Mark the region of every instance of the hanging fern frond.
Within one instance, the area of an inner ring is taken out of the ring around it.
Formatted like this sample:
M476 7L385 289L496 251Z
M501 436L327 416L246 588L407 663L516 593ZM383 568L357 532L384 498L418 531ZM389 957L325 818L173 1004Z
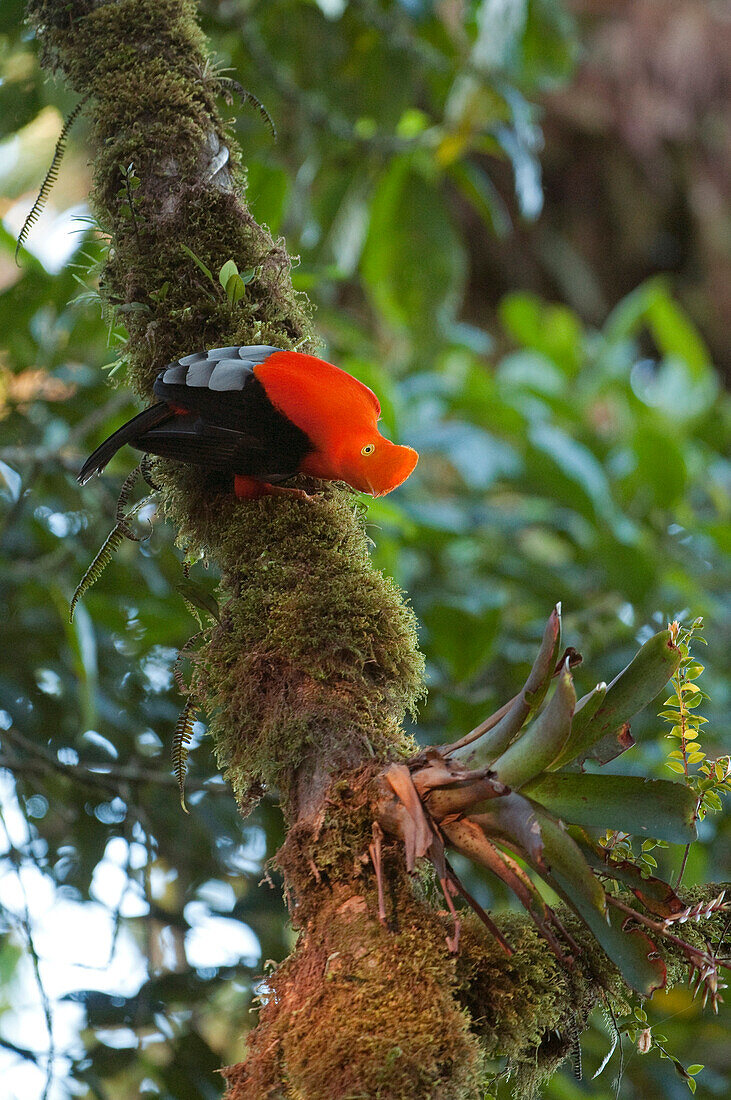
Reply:
M574 1078L578 1081L583 1080L583 1068L582 1051L580 1043L580 1038L578 1034L574 1037L572 1032L572 1045L570 1053Z
M145 542L152 536L153 524L151 519L147 516L148 530L144 535L136 535L129 524L134 517L153 497L154 492L139 500L129 511L125 513L125 507L137 479L142 472L141 464L130 473L123 484L117 503L116 512L117 525L121 528L126 538L133 542Z
M39 218L44 208L51 190L57 179L61 162L65 152L68 135L72 126L89 97L82 98L66 119L56 144L54 154L50 166L34 203L24 222L17 240L15 252L15 261L17 265L20 250L24 245L33 226Z
M152 533L152 523L149 519L149 532L143 536L135 535L130 526L130 521L135 515L151 498L151 494L137 502L128 513L124 510L140 472L139 465L128 476L123 483L117 503L116 512L116 524L112 529L84 574L73 595L69 611L69 621L72 623L76 606L85 593L97 582L124 538L134 542L146 541Z
M230 103L232 99L231 92L236 92L243 104L255 107L270 130L273 140L277 141L277 130L272 118L267 109L255 95L243 87L241 83L234 78L226 77L218 77L217 84Z
M69 615L69 622L73 621L76 605L82 597L97 581L111 560L113 555L119 547L123 539L127 534L124 524L117 523L107 537L81 579L74 593L70 604Z
M124 481L118 497L116 508L116 517L117 525L124 528L126 536L132 541L142 541L129 528L127 524L128 517L125 511L127 505L132 491L141 473L141 464L133 469Z
M611 1039L611 1044L609 1049L599 1067L593 1075L592 1080L595 1080L603 1071L611 1059L619 1044L620 1056L620 1066L617 1080L621 1082L623 1071L623 1067L622 1038L610 1004L605 993L603 1000L600 1004L607 1029Z
M184 680L182 670L182 663L185 658L192 659L190 651L200 638L206 633L206 629L201 629L191 636L184 644L179 651L172 670L174 679L177 687L181 695L186 696L189 694L189 689Z
M176 723L173 735L172 754L173 768L177 779L180 795L180 803L185 814L189 813L185 801L185 780L187 772L187 765L188 749L193 733L193 726L195 721L193 700L188 699Z
M140 472L144 481L153 492L159 492L160 487L154 483L151 476L151 472L155 461L151 455L145 454L139 466Z

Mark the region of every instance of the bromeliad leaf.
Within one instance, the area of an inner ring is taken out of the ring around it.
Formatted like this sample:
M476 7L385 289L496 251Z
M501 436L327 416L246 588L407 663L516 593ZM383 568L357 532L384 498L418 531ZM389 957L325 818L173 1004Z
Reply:
M543 772L560 753L570 733L576 698L567 657L559 675L556 689L548 705L521 736L494 762L493 768L500 782L519 789L529 780Z
M672 643L670 631L666 630L656 634L644 644L630 663L607 687L605 698L594 714L587 706L577 710L572 727L572 732L559 758L554 762L553 767L558 768L573 760L585 750L627 722L659 693L679 666L682 652Z
M649 912L664 919L684 911L686 907L669 884L660 878L653 876L643 876L638 866L627 860L612 858L609 852L592 842L586 833L579 829L572 829L571 833L591 867L598 873L628 886Z
M467 759L480 763L489 762L504 752L531 714L537 710L545 697L555 670L561 643L561 606L556 604L546 626L540 648L522 691L504 708L505 713L497 722L493 721L497 714L480 725L463 738L447 748L444 752L458 759ZM471 747L472 743L479 740L479 746L475 749Z
M664 987L667 975L665 964L657 955L656 945L642 932L635 930L625 931L622 926L625 919L613 911L608 912L604 891L585 860L578 845L561 826L546 814L537 812L544 843L544 858L550 869L550 873L538 871L549 885L581 916L611 960L617 966L628 985L642 995L649 996L655 989Z
M521 791L564 821L590 828L610 828L645 837L653 837L673 843L687 843L696 839L695 816L697 797L687 786L664 780L648 780L641 777L592 774L551 773L532 780Z

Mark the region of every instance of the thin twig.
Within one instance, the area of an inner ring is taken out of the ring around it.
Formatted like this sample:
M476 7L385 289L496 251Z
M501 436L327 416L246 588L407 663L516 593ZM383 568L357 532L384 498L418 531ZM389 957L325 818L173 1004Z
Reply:
M54 771L91 786L113 791L118 794L120 782L145 785L151 784L166 787L177 787L176 777L168 772L142 768L135 765L98 765L93 768L83 764L67 764L62 762L52 753L28 740L12 727L2 732L2 738L21 749L23 757L7 752L0 752L0 766L18 774L46 775ZM201 790L210 793L228 793L228 786L214 779L210 780L191 781L188 785L189 790Z
M40 959L34 943L27 893L21 874L21 856L13 844L2 809L0 805L0 821L7 841L8 849L7 854L13 864L22 896L23 913L18 920L25 936L44 1017L48 1038L48 1049L46 1053L46 1076L41 1100L47 1100L53 1082L55 1055L55 1046L53 1012L50 999L44 985L40 968Z

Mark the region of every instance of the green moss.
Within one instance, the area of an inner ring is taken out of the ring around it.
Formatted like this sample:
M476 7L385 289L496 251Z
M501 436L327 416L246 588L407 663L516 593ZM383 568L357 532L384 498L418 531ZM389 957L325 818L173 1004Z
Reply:
M149 397L154 379L161 366L197 347L240 341L304 346L311 334L310 310L305 298L291 290L290 262L282 242L276 242L253 220L243 204L244 179L236 149L222 176L207 180L213 150L232 145L215 105L216 84L191 0L122 0L97 6L74 0L61 5L50 0L32 0L28 14L38 26L45 52L80 94L89 97L95 150L92 208L113 243L101 282L101 294L116 306L135 305L120 316L130 331L128 381L142 396ZM215 274L230 257L243 269L257 270L242 302L233 309L218 284L211 284L181 247L185 243ZM134 220L121 193L123 171L131 164L141 184L134 196ZM163 302L151 297L167 282L169 291Z
M586 927L573 912L560 905L556 910L564 926L581 948L581 955L570 968L562 965L549 950L530 919L522 914L502 914L497 923L515 952L509 958L471 912L464 916L456 976L462 1001L471 1018L473 1031L479 1036L488 1057L505 1057L511 1077L512 1093L516 1100L533 1100L541 1088L569 1056L593 1009L606 998L617 1016L628 1012L628 991L619 974ZM725 933L725 914L719 913L698 925L690 922L682 926L682 939L704 951L721 941ZM669 940L655 939L667 968L667 988L687 983L688 969L682 950ZM720 891L717 885L682 892L688 906L702 900L709 901Z
M262 1100L279 1087L281 1096L298 1100L335 1100L359 1096L383 1100L474 1100L482 1094L483 1061L478 1042L470 1031L468 1015L455 1000L455 960L445 947L446 919L415 901L399 867L389 881L389 906L395 925L387 930L374 919L376 902L372 879L363 894L323 885L313 890L319 904L308 909L307 931L294 954L277 970L270 983L272 992L262 1013L262 1026L253 1034L246 1064L226 1071L230 1100Z
M531 1097L568 1057L591 1012L605 989L619 993L622 987L616 972L583 925L570 911L561 911L561 920L583 949L581 959L570 968L563 966L551 952L531 921L523 914L503 914L498 921L501 931L514 949L513 956L507 956L474 915L465 914L457 970L463 1003L470 1013L475 1033L480 1036L485 1051L491 1058L506 1057L515 1097Z
M214 552L224 571L224 591L237 594L224 605L222 622L197 660L192 689L212 708L210 727L220 762L240 798L254 785L277 786L285 798L306 755L316 757L321 769L332 774L370 757L383 760L410 754L414 744L399 731L404 714L414 708L423 691L423 661L417 647L415 621L393 582L374 569L369 559L362 521L349 495L331 486L319 501L282 503L271 497L241 505L225 493L206 495L206 506L192 516L187 509L188 494L176 482L167 484L166 505L180 527L181 541Z
M100 289L129 329L127 381L146 398L162 365L199 347L241 342L313 347L309 304L292 289L287 251L254 221L243 203L244 178L235 152L223 175L209 179L211 156L229 139L215 106L215 83L191 0L126 0L100 5L35 0L30 7L48 54L80 94L89 96L95 150L93 208L112 241ZM395 586L371 567L363 528L347 495L332 487L321 502L310 505L274 499L243 505L201 470L163 463L159 474L167 511L185 544L200 545L222 566L225 618L196 663L193 688L208 710L219 761L242 801L253 789L278 787L286 799L302 766L324 772L405 753L410 745L399 725L423 689L413 616ZM186 245L215 275L227 259L257 272L240 304L233 308L220 287L202 272L182 246ZM131 165L140 184L133 197L133 218L123 186L123 171Z

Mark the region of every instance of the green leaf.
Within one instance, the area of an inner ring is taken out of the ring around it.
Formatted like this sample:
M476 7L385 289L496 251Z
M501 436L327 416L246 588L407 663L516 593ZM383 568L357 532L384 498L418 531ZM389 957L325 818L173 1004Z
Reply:
M235 262L231 259L230 259L224 263L219 272L219 281L221 286L226 290L229 280L234 276L238 276L238 268Z
M427 177L412 156L394 158L379 184L372 199L370 225L362 257L361 268L367 290L375 306L389 324L397 329L408 329L416 343L429 343L438 324L453 317L460 299L467 266L464 246L455 229L437 177Z
M614 678L607 688L605 699L593 717L585 710L576 712L570 737L561 756L554 766L558 767L576 758L585 750L596 743L607 734L619 728L656 697L679 666L681 655L678 648L672 644L669 630L657 633L644 644L627 667Z
M208 267L203 263L187 245L181 243L181 247L186 254L193 260L196 265L207 277L215 286L215 281L212 273Z
M583 339L580 321L574 313L565 306L545 303L534 295L524 292L517 292L506 296L500 303L499 312L501 322L511 337L520 345L540 353L561 369L565 375L571 376L580 368Z
M499 238L505 238L511 231L510 215L500 194L485 171L473 161L467 159L453 162L449 168L449 174L463 196L472 206L486 226Z
M225 287L226 294L230 302L235 305L239 302L245 293L246 285L240 274L234 274L229 279Z
M551 872L546 873L536 868L545 879L583 919L609 957L619 969L628 985L642 995L647 996L666 982L666 966L660 958L651 958L657 951L655 944L642 932L636 929L626 932L622 926L627 917L612 910L608 911L603 889L591 871L578 846L562 827L545 814L538 812L538 818L544 843L544 859Z
M579 505L583 496L590 507L584 506L584 511L601 523L608 524L615 538L622 543L631 544L637 540L635 524L620 513L612 496L608 479L604 467L591 450L581 442L573 438L561 428L544 420L534 422L529 431L529 441L535 452L534 463L537 469L549 463L549 468L555 467L556 475L568 483L563 495L567 498L571 495Z
M519 788L530 779L544 771L559 754L570 733L576 698L567 658L559 675L556 689L548 705L526 730L492 765L499 780L509 786Z
M195 607L208 613L218 622L220 622L220 610L217 600L208 592L203 587L188 579L186 579L175 585L176 589L183 597Z
M711 359L707 348L701 336L688 317L673 299L666 286L661 282L657 282L646 311L646 321L657 347L665 356L674 356L680 359L689 367L695 376L705 373L711 365Z
M696 839L695 818L696 795L684 785L664 780L647 780L641 777L583 774L551 773L530 782L522 792L565 821L591 828L616 829L636 835L663 839L673 843L687 843Z

